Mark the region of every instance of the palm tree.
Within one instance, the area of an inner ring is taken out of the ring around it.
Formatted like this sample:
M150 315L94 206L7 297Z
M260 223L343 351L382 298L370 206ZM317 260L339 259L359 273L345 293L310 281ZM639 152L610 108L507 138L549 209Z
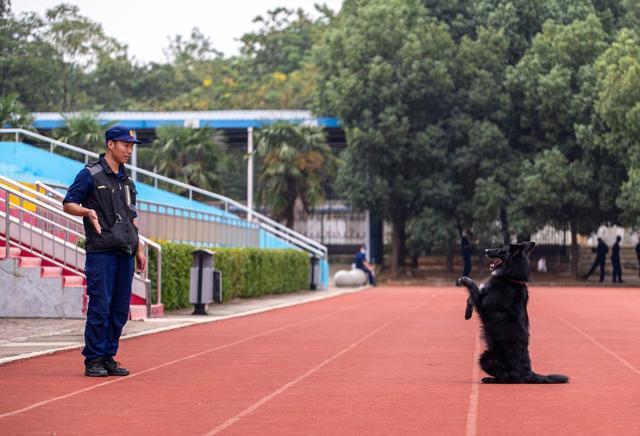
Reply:
M256 154L262 158L258 176L259 185L257 195L259 204L266 206L277 219L293 229L295 218L294 213L296 201L300 201L305 213L322 198L322 175L333 170L335 161L330 148L327 144L325 134L321 128L285 123L275 123L257 130L256 139Z
M154 171L174 179L211 191L220 189L221 185L218 173L218 166L225 148L224 137L217 131L208 128L197 129L175 126L164 126L157 129L157 138L154 143Z
M13 93L0 97L0 128L5 127L22 128L32 130L33 118L28 110L20 103L18 95Z
M102 152L105 148L105 139L104 132L117 123L115 121L109 122L101 122L97 114L89 112L82 112L78 114L68 115L63 115L66 126L58 130L55 135L60 141L91 150L97 152Z

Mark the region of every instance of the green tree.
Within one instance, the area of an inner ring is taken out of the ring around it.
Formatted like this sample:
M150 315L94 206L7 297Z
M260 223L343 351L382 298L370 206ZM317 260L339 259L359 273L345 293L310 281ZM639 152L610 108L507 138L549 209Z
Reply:
M524 179L533 181L523 184L518 196L520 206L529 224L535 230L550 222L561 228L569 228L572 236L572 272L577 275L577 233L592 231L607 218L615 221L617 212L614 205L614 198L606 198L603 194L610 194L606 186L599 186L597 174L606 175L601 169L610 156L601 149L597 152L591 148L599 129L594 112L596 78L594 62L607 47L608 36L593 13L583 20L577 20L567 26L548 22L541 33L535 37L531 47L516 67L510 71L508 80L514 96L520 100L522 109L519 124L522 130L519 142L528 144L537 153L543 152L530 167L524 169ZM532 213L532 207L546 214ZM530 201L529 206L522 204L523 198ZM549 207L551 201L555 201L556 208ZM550 185L544 189L540 184L544 182ZM619 186L621 179L613 183Z
M392 274L397 275L404 258L405 224L429 202L429 193L437 192L441 171L430 157L440 152L432 134L427 129L438 124L442 116L448 113L453 85L450 71L454 45L446 27L429 18L426 8L418 1L375 1L346 3L316 55L319 70L318 105L321 112L338 115L345 130L348 146L343 155L345 163L339 171L337 185L351 205L360 210L368 209L392 223Z
M324 132L321 128L279 122L262 128L256 132L256 153L261 159L258 177L259 187L257 191L258 202L269 209L276 218L290 228L294 227L296 202L300 202L305 213L324 196L321 187L322 175L332 171L334 163L331 150L327 144Z
M102 152L105 147L104 132L110 127L116 124L116 122L101 122L98 117L98 114L87 112L82 112L78 114L63 115L65 126L54 133L54 136L61 141L96 152Z
M222 135L217 131L206 128L196 129L174 126L164 126L157 129L157 138L153 145L155 150L154 161L154 170L163 175L210 191L220 190L220 180L218 174L218 164L224 151L225 144Z
M106 35L103 30L101 25L80 14L79 7L63 3L45 12L46 22L45 37L55 49L64 61L62 72L62 99L60 103L62 112L73 110L87 97L79 95L79 83L83 77L83 73L95 66L100 56L120 55L126 51L125 47L113 38Z
M59 100L59 80L62 62L52 45L45 41L41 35L44 24L43 20L34 13L25 14L15 17L9 13L5 16L0 17L0 96L7 96L11 94L17 94L22 104L30 110L52 110L57 109L55 102Z
M640 109L640 37L636 30L624 29L618 35L615 41L598 59L596 63L598 96L595 105L596 112L608 130L595 145L613 151L628 170L628 179L622 185L617 204L622 210L622 219L624 223L636 227L640 226L640 167Z
M597 187L593 182L591 169L586 161L568 159L559 148L542 151L533 161L525 164L523 170L523 175L518 179L519 193L512 205L512 214L516 217L520 227L531 232L540 228L547 223L558 229L569 229L571 233L572 255L571 271L577 279L577 234L582 231L590 232L599 223L593 215L593 206L592 199L597 196Z
M4 127L8 127L28 129L32 129L33 118L30 113L19 101L17 94L10 94L5 96L0 96L0 128Z

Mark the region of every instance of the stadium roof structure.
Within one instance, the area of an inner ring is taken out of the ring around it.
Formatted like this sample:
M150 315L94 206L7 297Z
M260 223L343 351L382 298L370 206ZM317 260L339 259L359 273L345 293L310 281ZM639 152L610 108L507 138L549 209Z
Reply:
M97 112L98 119L107 122L115 122L134 129L154 129L158 127L170 125L196 128L207 127L219 129L239 129L253 127L257 128L280 121L286 121L298 124L305 124L329 128L339 128L340 124L338 118L324 117L314 117L311 111L303 110L226 110L222 111L190 111L168 112L143 111L137 112ZM64 127L66 123L65 118L73 117L80 114L75 113L36 112L32 114L34 118L34 128L41 130L46 130Z

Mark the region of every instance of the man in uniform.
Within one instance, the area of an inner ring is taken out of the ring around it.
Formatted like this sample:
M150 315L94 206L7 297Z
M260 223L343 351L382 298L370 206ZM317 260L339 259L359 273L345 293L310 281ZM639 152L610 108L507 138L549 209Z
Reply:
M142 271L146 265L144 251L138 239L138 232L135 224L136 212L136 191L134 181L128 176L124 165L132 154L134 144L141 143L134 136L134 132L123 126L113 126L105 132L106 152L79 172L63 200L64 211L70 214L83 217L86 240L86 263L85 270L89 300L85 330L85 346L82 352L85 358L85 375L90 377L125 376L130 372L114 360L123 328L128 319L134 264Z
M611 257L613 274L613 282L616 283L616 282L623 283L622 276L621 262L620 255L620 248L621 236L617 236L614 244L612 248L612 253Z
M354 259L355 267L363 271L367 274L369 284L375 286L376 282L375 281L374 267L366 260L366 246L362 245L359 252L356 255Z
M603 282L605 274L605 268L606 256L608 252L608 247L601 237L597 237L597 246L595 249L596 257L589 271L584 277L585 280L595 271L596 267L600 267L600 282Z

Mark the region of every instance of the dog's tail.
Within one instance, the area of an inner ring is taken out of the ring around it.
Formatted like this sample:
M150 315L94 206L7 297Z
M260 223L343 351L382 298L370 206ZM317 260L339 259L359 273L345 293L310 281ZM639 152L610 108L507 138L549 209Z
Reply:
M569 381L569 377L565 375L557 374L542 375L532 372L530 376L527 379L527 383L540 384L553 384L566 383Z
M479 298L480 294L480 290L475 282L469 277L464 276L457 279L457 284L465 286L468 289L469 295L465 312L465 319L467 320L471 318L473 311L474 306L478 311Z

